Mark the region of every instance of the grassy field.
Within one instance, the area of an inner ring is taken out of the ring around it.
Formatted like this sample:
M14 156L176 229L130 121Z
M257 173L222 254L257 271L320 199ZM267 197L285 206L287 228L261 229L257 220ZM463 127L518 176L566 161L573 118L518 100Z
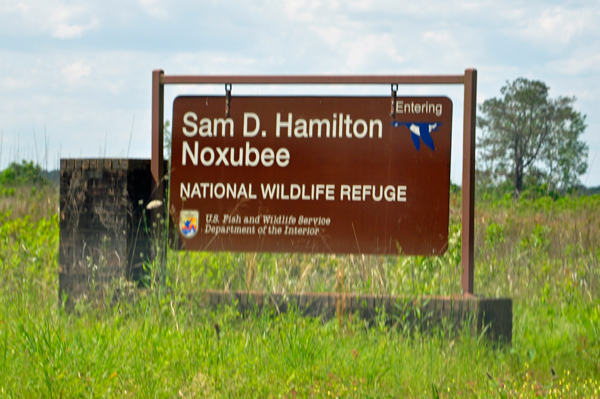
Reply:
M416 329L390 329L384 325L384 314L372 327L354 317L325 323L293 313L240 315L231 307L212 312L185 300L189 294L208 289L252 289L276 292L340 291L418 296L460 293L460 256L459 195L452 195L450 249L442 258L206 253L169 253L165 286L142 290L123 282L137 300L78 305L68 313L58 300L58 199L55 187L2 188L0 198L0 398L25 397L69 398L73 397L294 398L600 398L600 196L534 199L515 202L511 199L479 202L476 212L476 293L492 297L510 296L514 299L513 344L498 348L481 337L440 328L424 335Z

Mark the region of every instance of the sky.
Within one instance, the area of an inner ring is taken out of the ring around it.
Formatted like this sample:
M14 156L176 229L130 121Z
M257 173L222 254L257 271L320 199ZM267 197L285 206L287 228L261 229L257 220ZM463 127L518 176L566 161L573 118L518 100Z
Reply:
M380 75L441 74L462 75L467 68L478 69L477 103L499 96L501 87L519 77L544 81L550 88L550 97L576 96L575 109L586 115L587 128L581 139L589 145L588 172L580 178L586 186L600 186L600 22L600 1L427 0L415 1L395 0L260 0L256 1L184 0L0 0L0 170L15 160L30 159L49 169L57 169L61 157L116 157L151 158L151 76L154 69L163 69L166 75L273 74L349 74ZM430 86L399 86L398 95L446 95L454 102L451 180L461 184L463 86ZM312 94L347 95L389 95L391 86L233 86L231 95ZM180 94L225 94L223 85L168 86L165 92L165 119L171 119L173 99Z

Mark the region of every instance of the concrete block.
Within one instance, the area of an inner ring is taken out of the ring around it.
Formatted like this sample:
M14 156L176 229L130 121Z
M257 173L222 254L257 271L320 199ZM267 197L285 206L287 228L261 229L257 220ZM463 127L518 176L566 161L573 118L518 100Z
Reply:
M88 283L91 278L101 278L107 283L114 279L134 277L138 279L143 275L143 262L150 259L151 245L145 231L137 229L145 211L139 200L150 198L151 190L150 160L138 160L136 170L116 169L128 165L127 160L117 159L61 159L60 200L60 238L59 265L62 275L59 279L59 291L68 295L68 301L77 300L80 296L89 294L89 283L82 287L76 287L78 281L86 280L80 276L86 276ZM87 266L90 262L102 268L92 276ZM68 277L74 273L78 273L78 277ZM132 230L131 226L135 226L136 231Z
M235 298L238 310L243 313L262 311L267 307L282 313L294 308L306 316L329 320L339 312L343 302L344 316L353 314L373 323L376 317L386 317L386 324L390 326L408 323L423 332L436 328L467 329L473 333L479 334L485 331L485 336L493 342L505 344L510 344L512 337L512 300L508 298L480 298L473 296L411 298L392 296L359 295L350 293L341 294L333 293L306 293L296 294L266 293L238 291L233 292L212 291L196 295L191 295L190 299L199 298L194 302L214 307L224 303L221 298L225 296ZM201 300L209 293L210 301Z

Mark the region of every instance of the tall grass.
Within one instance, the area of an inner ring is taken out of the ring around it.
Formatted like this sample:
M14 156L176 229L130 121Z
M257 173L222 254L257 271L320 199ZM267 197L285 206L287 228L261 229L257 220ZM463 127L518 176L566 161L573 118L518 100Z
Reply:
M600 297L600 196L585 197L566 197L556 200L546 197L534 201L526 200L515 202L511 199L495 202L479 204L476 211L476 269L475 290L477 294L492 297L510 297L520 300L544 300L557 297L561 300L573 295L591 299ZM460 221L458 211L458 201L454 197L449 237L449 249L443 257L423 257L299 254L193 253L170 253L169 270L178 287L187 292L209 288L279 292L334 292L339 282L339 269L344 269L344 289L353 292L415 296L460 294Z
M513 345L498 348L479 336L439 329L425 335L386 327L383 313L373 327L354 317L341 323L301 317L296 312L241 315L233 308L206 310L187 300L188 295L206 289L248 289L284 292L336 291L396 294L411 296L460 293L460 234L457 197L453 197L449 252L439 258L169 252L164 290L137 289L132 301L108 302L100 308L82 302L70 313L58 302L58 226L57 201L44 208L45 198L34 198L30 187L21 189L24 196L0 197L0 333L0 397L252 397L317 398L460 397L600 397L600 294L599 289L600 197L525 200L518 202L503 200L478 204L476 226L476 293L488 296L509 296L515 299Z
M34 185L2 186L0 183L0 213L10 213L10 217L14 219L29 217L31 220L35 221L50 217L58 213L59 208L58 189L55 185Z

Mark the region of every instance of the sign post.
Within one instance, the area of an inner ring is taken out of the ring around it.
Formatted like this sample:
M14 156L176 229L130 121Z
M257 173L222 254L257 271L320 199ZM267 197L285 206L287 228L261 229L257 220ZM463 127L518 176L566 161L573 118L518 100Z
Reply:
M465 70L464 93L463 142L463 167L462 190L462 207L461 214L462 218L461 245L461 261L463 270L461 278L461 286L464 294L474 294L474 288L474 211L475 175L476 119L477 71L472 69Z
M250 251L398 254L442 255L447 248L449 177L451 144L452 102L446 97L396 97L394 91L391 97L179 97L174 102L171 184L172 214L186 249ZM462 286L464 294L473 294L473 213L476 70L466 70L465 75L437 76L165 76L162 71L153 71L153 138L152 171L155 184L154 199L164 201L162 187L163 165L162 138L164 84L392 84L464 84L465 92L462 216Z

